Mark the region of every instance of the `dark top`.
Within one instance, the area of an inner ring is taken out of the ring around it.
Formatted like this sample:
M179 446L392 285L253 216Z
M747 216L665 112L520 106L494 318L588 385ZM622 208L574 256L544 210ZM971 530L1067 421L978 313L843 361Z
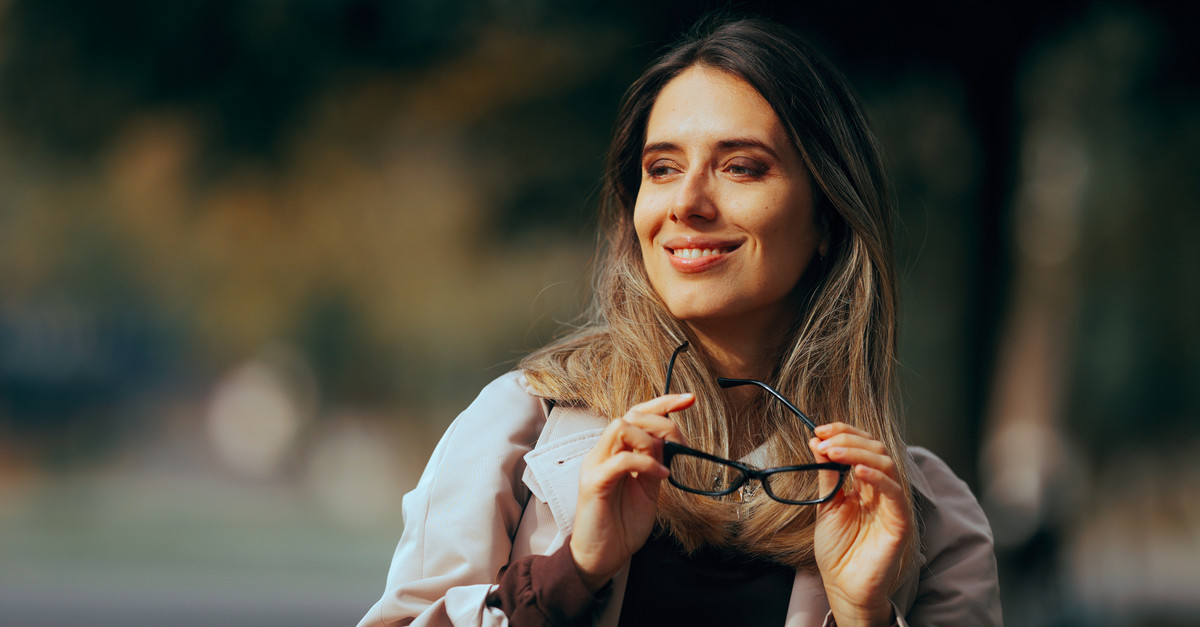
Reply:
M705 549L693 555L685 555L674 541L657 533L633 556L619 623L621 627L680 625L717 625L778 626L784 624L795 573L794 569L759 558L727 555L717 550ZM524 626L588 626L610 592L607 587L594 596L586 589L571 559L568 540L559 550L548 556L529 556L515 562L502 571L498 587L488 598L488 604L503 610L512 624Z
M633 557L619 623L620 627L676 625L732 625L777 627L784 624L795 576L795 569L758 557L733 554L707 547L691 555L684 554L676 542L664 534L655 533Z

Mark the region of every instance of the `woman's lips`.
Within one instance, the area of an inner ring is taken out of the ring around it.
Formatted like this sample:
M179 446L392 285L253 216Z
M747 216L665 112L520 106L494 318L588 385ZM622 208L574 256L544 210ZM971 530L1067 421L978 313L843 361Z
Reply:
M702 247L698 246L664 247L668 254L669 260L673 268L680 272L687 273L693 273L705 271L724 261L738 246L710 246Z

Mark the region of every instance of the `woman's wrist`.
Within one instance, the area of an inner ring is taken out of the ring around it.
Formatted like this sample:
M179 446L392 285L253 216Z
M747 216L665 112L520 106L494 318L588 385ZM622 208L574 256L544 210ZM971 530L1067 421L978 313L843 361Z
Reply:
M827 592L834 619L837 627L889 627L895 623L895 614L894 607L889 599L884 599L880 602L865 606L841 600Z
M895 624L895 608L891 599L886 597L875 599L865 604L857 602L834 590L826 589L826 596L829 600L829 609L833 611L834 620L838 627L888 627Z
M568 548L573 562L581 580L591 593L595 594L603 588L612 579L612 574L607 574L598 572L585 560L580 560L581 552L577 550L575 543L575 537L573 536L569 539Z

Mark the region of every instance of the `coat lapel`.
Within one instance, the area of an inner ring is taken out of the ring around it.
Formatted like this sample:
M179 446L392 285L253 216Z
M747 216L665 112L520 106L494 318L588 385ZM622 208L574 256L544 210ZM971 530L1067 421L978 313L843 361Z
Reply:
M571 533L577 501L579 476L583 456L595 446L608 420L586 411L574 408L557 406L552 411L553 416L548 421L534 449L525 455L526 469L522 478L535 497L548 505L562 538Z

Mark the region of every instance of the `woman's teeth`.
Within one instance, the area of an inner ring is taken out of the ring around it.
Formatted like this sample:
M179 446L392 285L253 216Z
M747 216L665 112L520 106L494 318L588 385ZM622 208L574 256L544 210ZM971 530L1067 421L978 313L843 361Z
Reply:
M673 255L679 258L688 259L694 259L714 255L723 252L723 249L713 249L681 248L673 250Z

